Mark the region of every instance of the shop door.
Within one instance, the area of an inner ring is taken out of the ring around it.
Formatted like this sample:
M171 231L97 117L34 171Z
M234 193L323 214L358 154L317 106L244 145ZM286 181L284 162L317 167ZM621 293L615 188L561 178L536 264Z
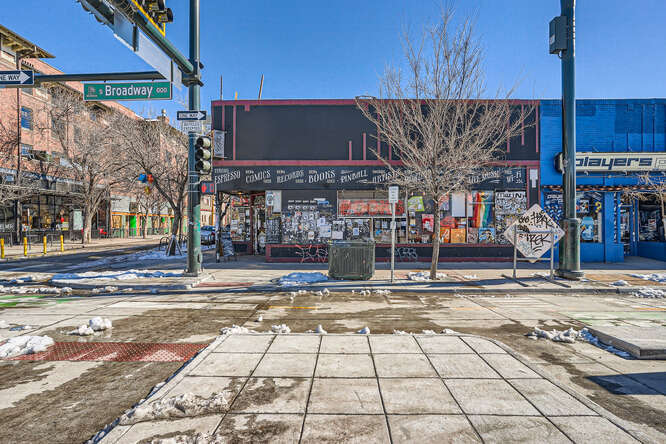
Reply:
M266 228L265 223L265 208L256 206L252 208L253 212L253 239L254 243L253 247L254 254L260 255L264 255L265 253Z
M636 217L635 208L633 204L622 204L620 211L620 229L621 241L624 247L624 256L633 256L637 255Z

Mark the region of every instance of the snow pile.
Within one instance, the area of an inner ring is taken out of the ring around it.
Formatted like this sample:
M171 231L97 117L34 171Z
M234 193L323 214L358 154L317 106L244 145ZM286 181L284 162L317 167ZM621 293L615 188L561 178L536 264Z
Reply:
M386 290L378 289L379 290L375 290L375 293L379 295L386 295L391 294L391 292L390 290Z
M113 280L128 280L146 278L180 277L181 277L183 272L168 272L144 270L131 269L129 270L109 271L95 272L69 273L62 273L53 275L51 279L52 282L63 283L75 282L79 280L96 280L100 279Z
M256 320L256 322L262 322L263 320L263 316L261 315L259 315Z
M157 400L153 402L140 404L121 416L119 423L122 425L130 425L145 421L163 420L204 415L216 413L223 413L227 410L228 403L224 393L212 393L211 397L207 398L190 393L185 393L180 395L172 397Z
M5 287L0 284L0 293L13 294L53 294L58 295L62 293L70 293L72 288L66 287L62 289L54 287Z
M418 281L430 281L430 272L428 271L421 271L419 272L409 272L408 274L408 278L409 280ZM444 279L448 276L444 273L436 273L436 277L438 281L440 279Z
M277 325L272 325L270 330L274 333L283 334L287 334L291 332L290 328L285 324L281 324Z
M393 333L395 335L403 335L408 334L407 332L400 330L395 330L394 328Z
M478 279L478 277L475 273L474 275L463 275L463 278L469 280L474 280Z
M233 324L232 327L225 327L220 330L221 335L238 334L243 334L254 333L254 331L252 331L244 327Z
M652 274L633 274L630 276L646 280L663 283L666 283L666 273L654 273Z
M666 298L666 290L662 290L657 288L644 287L635 292L632 294L634 297L645 298L657 299Z
M10 328L9 324L5 321L4 320L0 320L0 329L8 329Z
M436 335L437 333L435 331L431 330L422 330L422 334L429 335Z
M614 282L610 285L617 286L627 286L630 284L627 281L623 280L619 280Z
M555 342L575 343L577 339L581 339L582 337L580 332L572 328L564 331L561 331L554 329L550 331L543 330L537 327L535 327L533 331L526 335L528 337L531 339L545 338Z
M318 334L327 334L327 331L325 330L324 329L320 323L315 330L314 332Z
M357 331L357 334L370 334L370 330L367 326L361 329L362 330Z
M328 277L320 272L304 273L298 272L294 272L287 275L283 276L279 279L279 284L284 287L291 286L296 286L304 284L308 284L328 281Z
M324 297L322 296L328 296L330 295L330 291L326 288L325 287L323 291L312 292L313 295Z
M32 354L44 351L55 343L52 338L48 336L35 336L23 335L8 339L4 344L0 345L0 359L9 358L26 354Z
M84 324L80 326L76 329L69 332L70 335L87 336L93 335L96 331L103 331L108 329L112 329L112 323L110 319L98 317L94 317L88 321L88 324Z

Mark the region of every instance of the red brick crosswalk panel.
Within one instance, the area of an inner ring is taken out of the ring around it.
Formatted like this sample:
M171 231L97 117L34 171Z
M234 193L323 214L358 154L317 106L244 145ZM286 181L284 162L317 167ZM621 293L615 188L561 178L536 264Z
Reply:
M126 362L184 362L189 360L208 344L176 343L134 343L112 342L57 342L44 352L13 357L11 360L54 361L103 361Z

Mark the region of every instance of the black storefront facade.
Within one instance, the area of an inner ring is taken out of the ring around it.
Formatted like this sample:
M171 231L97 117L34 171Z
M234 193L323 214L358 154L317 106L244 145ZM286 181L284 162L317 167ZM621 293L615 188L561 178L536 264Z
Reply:
M214 161L213 173L219 202L226 195L232 195L232 205L223 223L229 226L237 253L264 254L268 262L321 262L327 260L327 244L337 240L374 240L377 261L388 261L390 257L390 208L386 186L391 183L390 172L375 152L399 168L400 162L392 148L376 137L377 130L362 114L353 100L264 100L260 101L213 101L212 106L213 129L224 137L225 157ZM513 251L500 234L515 217L539 200L539 173L538 120L525 127L522 134L508 142L505 159L483 174L469 193L455 193L437 203L426 200L419 190L400 190L400 201L396 206L396 261L430 261L432 236L439 235L441 240L440 261L501 261L511 259ZM433 227L434 211L440 211L442 218L440 227ZM515 106L539 106L536 102L515 101Z

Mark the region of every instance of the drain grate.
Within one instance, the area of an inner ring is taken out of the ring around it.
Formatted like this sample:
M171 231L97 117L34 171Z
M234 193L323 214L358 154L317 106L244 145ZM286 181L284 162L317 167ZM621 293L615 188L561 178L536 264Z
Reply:
M208 344L154 343L87 342L57 342L44 352L14 357L10 360L53 361L103 361L126 362L184 362L190 359Z

